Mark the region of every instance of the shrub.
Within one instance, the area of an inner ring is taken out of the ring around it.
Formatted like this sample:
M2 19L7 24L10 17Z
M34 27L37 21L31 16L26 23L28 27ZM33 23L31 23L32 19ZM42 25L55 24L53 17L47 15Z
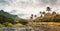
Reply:
M23 19L19 20L19 24L20 23L24 25L28 24L28 21L26 20Z
M0 24L0 28L3 27L5 26L2 24Z
M23 26L21 23L18 23L14 25L18 27Z
M10 27L14 24L8 22L4 22L6 23L2 23L7 27L7 26Z

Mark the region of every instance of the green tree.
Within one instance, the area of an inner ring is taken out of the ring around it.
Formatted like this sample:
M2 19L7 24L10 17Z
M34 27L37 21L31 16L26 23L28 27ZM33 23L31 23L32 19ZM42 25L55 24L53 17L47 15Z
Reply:
M20 19L19 22L20 23L24 25L28 24L28 21L24 19Z
M0 14L0 22L1 24L5 22L7 22L14 23L14 19L7 16L3 14Z

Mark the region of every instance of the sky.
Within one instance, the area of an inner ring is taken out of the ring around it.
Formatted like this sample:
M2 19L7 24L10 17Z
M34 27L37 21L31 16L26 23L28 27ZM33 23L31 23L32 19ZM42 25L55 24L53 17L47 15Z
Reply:
M45 11L47 6L48 6L53 9L52 10L52 11L56 11L58 14L60 11L59 12L60 8L60 0L0 0L0 10L3 9L3 10L12 14L18 15L19 17L23 18L27 18L28 19L32 13L33 14L35 15L36 13L37 16L41 14L38 13L41 11Z

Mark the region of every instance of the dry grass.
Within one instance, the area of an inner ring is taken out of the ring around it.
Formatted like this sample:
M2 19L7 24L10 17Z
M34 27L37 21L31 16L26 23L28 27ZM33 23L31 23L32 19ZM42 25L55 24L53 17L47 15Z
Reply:
M54 22L29 22L29 26L30 25L33 27L34 31L37 31L35 30L40 31L60 31L60 23Z
M35 25L33 26L37 25L39 26L42 25L53 26L55 26L59 27L60 25L60 23L56 22L29 22L29 25Z

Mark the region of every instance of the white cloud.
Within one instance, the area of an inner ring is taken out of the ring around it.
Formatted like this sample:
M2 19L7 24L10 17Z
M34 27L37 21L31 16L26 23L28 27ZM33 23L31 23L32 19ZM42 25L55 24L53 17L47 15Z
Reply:
M41 11L44 11L48 5L53 9L51 10L60 10L59 8L60 8L59 4L60 6L60 1L59 3L60 0L0 0L0 9L4 9L5 11L10 12L13 14L16 14L21 17L25 18L30 16L30 14L38 14L40 10ZM14 12L11 11L15 10L17 12Z

